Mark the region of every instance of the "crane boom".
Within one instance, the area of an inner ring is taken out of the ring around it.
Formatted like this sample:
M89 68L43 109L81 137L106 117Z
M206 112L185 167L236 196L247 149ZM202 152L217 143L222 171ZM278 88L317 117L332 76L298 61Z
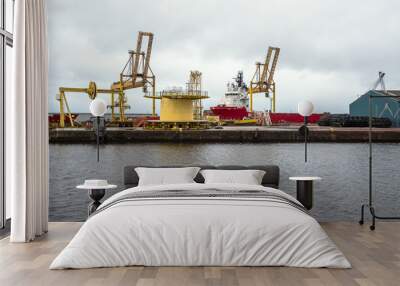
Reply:
M146 84L154 85L154 75L151 70L150 65L151 49L152 51L153 34L148 32L139 32L137 42L136 50L132 51L129 51L129 57L128 61L120 74L120 79L118 82L114 82L111 86L111 89L117 91L135 88L140 87L144 87L146 90ZM148 37L147 42L147 47L146 52L142 51L142 46L144 37Z
M147 76L149 68L150 68L149 66L151 54L152 48L153 38L153 34L149 34L148 43L146 54L144 66L143 70L143 74L146 76Z
M124 90L137 88L142 87L144 92L147 93L147 87L149 84L152 88L152 115L155 116L155 76L152 71L150 67L150 60L152 48L153 38L154 37L153 33L140 31L138 35L136 50L132 51L129 51L129 58L121 73L120 74L120 78L118 82L114 82L111 86L111 89L117 92L123 92ZM146 51L142 51L142 48L144 37L147 37L147 46Z
M273 79L277 63L279 57L280 49L278 48L273 48L275 52L271 66L267 82L268 86L269 85L273 84L274 80Z
M279 56L280 52L280 48L276 47L269 47L268 50L267 55L263 64L258 62L256 64L256 70L250 83L250 112L254 111L253 110L253 94L260 93L266 93L268 96L271 91L272 95L272 111L275 112L275 87L274 76Z
M261 73L260 80L263 79L267 79L268 69L270 61L272 54L272 50L273 49L269 48L267 54L264 65L263 66L262 75Z
M132 84L134 85L136 81L138 70L139 63L140 57L141 45L142 47L143 33L141 32L139 32L137 43L136 52L132 52L132 57L133 55L135 56L134 61L134 66L132 70Z
M380 71L379 71L378 75L378 79L375 82L372 88L372 90L376 90L379 85L380 85L383 91L386 92L386 88L384 79L385 73Z

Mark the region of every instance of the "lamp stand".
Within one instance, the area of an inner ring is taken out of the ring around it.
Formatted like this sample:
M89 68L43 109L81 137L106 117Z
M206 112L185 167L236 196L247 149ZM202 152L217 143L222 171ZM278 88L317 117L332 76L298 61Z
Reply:
M99 129L100 121L100 117L98 116L96 117L97 123L97 130L96 134L97 148L97 162L99 162L100 153L99 150L99 145L100 141L99 137L100 127Z
M376 214L375 208L373 203L372 190L372 167L373 169L372 151L372 99L377 98L400 98L400 96L392 95L386 94L388 95L369 95L368 99L369 111L369 168L369 195L367 204L362 204L361 209L361 217L359 222L360 226L364 224L364 210L365 208L369 209L372 219L372 223L370 226L370 230L375 230L376 219L385 220L399 220L400 216L381 216Z
M308 116L304 116L304 128L305 126L304 130L305 144L305 162L307 162L307 144L308 130L307 126L308 122Z

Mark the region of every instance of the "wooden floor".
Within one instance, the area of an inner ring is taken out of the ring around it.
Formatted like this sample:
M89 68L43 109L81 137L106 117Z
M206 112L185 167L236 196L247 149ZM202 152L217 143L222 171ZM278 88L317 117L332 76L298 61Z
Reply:
M10 244L7 237L0 241L0 286L35 285L69 286L82 285L138 285L142 286L165 285L169 286L190 285L225 285L229 286L240 285L246 286L277 285L366 285L400 285L400 223L392 222L380 222L375 232L371 232L366 225L361 227L356 223L344 222L323 224L324 228L351 262L354 268L348 270L332 269L311 269L280 267L134 267L91 269L85 270L48 270L48 266L54 258L58 254L80 227L81 223L51 223L49 233L41 239L29 244Z

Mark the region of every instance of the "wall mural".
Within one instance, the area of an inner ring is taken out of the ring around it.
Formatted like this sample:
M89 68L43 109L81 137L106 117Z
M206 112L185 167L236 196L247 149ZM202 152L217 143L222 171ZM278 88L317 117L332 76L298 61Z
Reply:
M394 73L398 59L388 57L375 59L369 54L360 53L360 47L372 44L360 40L355 43L353 26L365 30L367 34L381 35L389 21L377 26L359 10L361 5L347 4L346 11L355 11L347 18L338 4L314 3L312 10L293 0L289 11L284 5L271 5L266 1L257 3L257 9L243 0L233 4L227 1L159 1L156 6L152 1L140 1L72 0L48 0L49 77L50 201L50 220L81 221L87 219L87 206L92 202L85 189L77 189L85 180L98 179L117 187L106 190L100 201L124 189L123 168L128 165L278 165L281 171L280 188L296 196L296 183L289 180L290 176L305 175L323 178L316 185L326 195L317 197L311 212L318 218L328 220L351 220L360 213L357 207L364 197L360 187L364 182L366 149L364 145L351 144L365 141L366 113L354 117L348 111L357 94L364 94L375 81L378 68L384 69L396 89ZM389 104L379 107L379 115L392 117L399 121L399 109ZM394 131L389 129L381 135L382 142L393 138ZM386 45L388 55L397 55L398 46ZM307 113L298 112L299 103L307 102ZM383 187L389 194L396 189L393 182L392 188L385 182ZM388 157L396 151L389 146L382 155ZM379 127L386 127L392 123L381 119ZM359 69L361 61L369 64L368 68ZM332 45L330 41L355 45ZM394 201L387 200L387 205L394 206ZM369 4L379 10L380 4ZM361 111L369 111L361 103ZM386 165L386 170L397 170ZM378 82L384 78L381 71Z

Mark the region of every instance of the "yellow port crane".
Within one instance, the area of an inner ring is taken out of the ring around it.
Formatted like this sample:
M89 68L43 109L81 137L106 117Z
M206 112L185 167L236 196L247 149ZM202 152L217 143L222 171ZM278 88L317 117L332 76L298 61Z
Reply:
M86 93L92 100L96 98L99 93L107 94L111 94L111 102L114 102L114 90L108 89L97 89L96 82L90 81L87 88L63 87L59 87L59 93L56 99L59 101L60 117L60 127L63 128L65 127L65 117L67 116L69 120L71 127L75 126L72 114L65 94L67 92L82 93ZM115 121L115 112L114 107L111 107L112 113L112 121ZM120 96L124 97L124 92ZM121 107L125 109L125 106Z
M269 47L266 58L264 63L256 62L256 70L251 81L249 86L250 104L250 112L253 112L253 94L261 93L265 93L266 96L271 98L272 112L275 112L276 106L276 99L275 88L274 75L278 59L279 58L280 48L276 47Z
M120 74L119 81L115 82L111 85L111 89L115 91L122 92L125 90L130 89L142 87L145 94L148 95L148 85L150 85L152 89L152 115L155 116L155 76L150 67L150 60L152 48L153 37L153 33L140 31L138 35L136 50L129 50L129 58L121 73ZM142 46L144 37L147 37L147 47L146 51L142 51Z
M125 109L131 108L127 103L124 91L130 89L141 87L146 94L148 85L152 86L152 95L155 96L155 77L149 65L150 61L152 47L153 37L152 33L140 31L138 35L136 50L129 50L129 58L119 77L119 81L112 84L110 89L98 89L96 83L92 81L89 84L87 88L65 87L60 87L57 99L59 101L60 115L60 127L65 128L65 121L66 113L69 118L70 124L73 128L75 125L65 93L67 92L80 93L86 93L92 100L96 98L97 94L102 93L111 95L111 104L107 106L111 109L111 122L126 122ZM147 47L146 51L142 51L142 45L145 37L147 37ZM118 120L115 114L115 108L119 109L119 115ZM155 114L155 99L153 99L153 117ZM118 100L115 102L115 94L118 94Z

